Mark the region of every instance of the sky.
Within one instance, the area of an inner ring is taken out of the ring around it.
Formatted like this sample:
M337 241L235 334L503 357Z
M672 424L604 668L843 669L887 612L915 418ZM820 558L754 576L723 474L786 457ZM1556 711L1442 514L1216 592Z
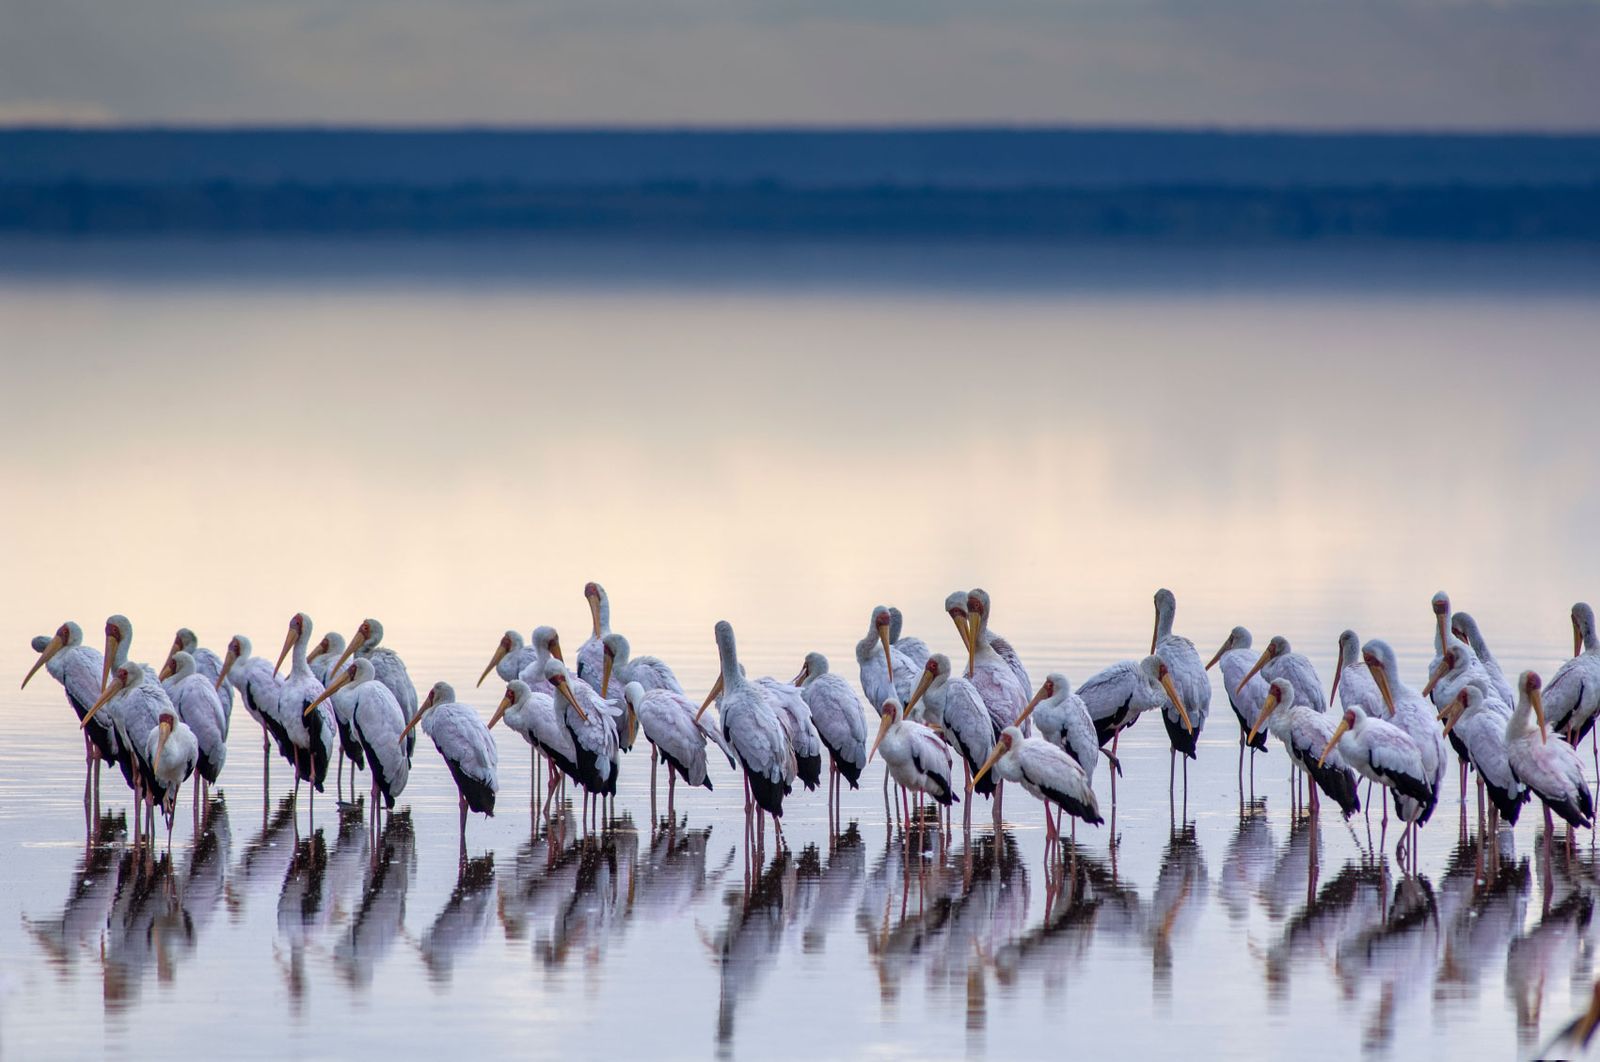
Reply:
M432 0L0 0L0 123L644 125L1114 124L1139 126L1553 130L1600 130L1600 4L1591 0L992 0L980 5L940 0Z

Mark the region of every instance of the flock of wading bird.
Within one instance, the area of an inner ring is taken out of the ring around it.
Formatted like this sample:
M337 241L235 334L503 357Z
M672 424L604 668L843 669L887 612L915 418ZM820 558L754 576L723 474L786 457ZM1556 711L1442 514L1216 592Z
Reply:
M861 691L879 722L871 744L861 695L813 651L791 681L745 675L729 622L715 624L720 674L702 703L688 697L668 664L633 653L627 639L610 629L610 605L601 585L584 587L593 627L570 672L554 628L505 632L477 684L494 672L505 681L504 695L488 720L439 681L422 700L376 619L363 620L348 641L334 632L313 643L310 617L296 613L272 667L239 634L219 657L180 629L160 670L128 661L133 627L121 614L107 619L103 654L87 644L75 622L33 640L39 656L22 685L42 668L61 683L80 722L86 749L85 799L98 811L100 762L115 762L136 797L135 844L154 835L157 806L166 818L168 850L179 787L198 771L194 808L224 767L234 693L262 731L264 788L274 745L315 798L335 757L337 794L344 797L343 761L370 774L372 829L408 784L418 726L432 738L459 791L462 847L469 810L492 816L498 787L496 742L489 731L503 720L531 746L534 814L538 814L540 760L547 762L546 811L568 779L583 791L585 829L615 793L621 756L642 735L650 747L652 808L658 762L667 768L669 821L678 780L710 790L708 742L743 772L747 829L759 849L769 814L780 845L782 808L796 781L815 791L827 753L830 826L837 817L842 783L857 789L866 764L881 754L890 814L923 829L923 799L942 805L948 835L951 803L962 802L968 831L974 794L988 796L999 828L1005 783L1013 782L1044 804L1047 851L1059 844L1062 819L1103 822L1092 780L1104 756L1115 809L1119 735L1147 712L1158 712L1170 742L1169 798L1176 784L1176 760L1194 758L1211 701L1210 667L1219 665L1240 733L1240 786L1245 751L1266 752L1268 734L1284 745L1295 789L1304 775L1311 816L1330 798L1348 820L1377 785L1386 830L1390 803L1405 827L1396 856L1415 865L1415 833L1437 806L1450 743L1459 759L1463 806L1469 770L1477 772L1479 824L1514 823L1531 794L1544 804L1548 847L1555 814L1575 828L1593 826L1594 804L1575 746L1593 729L1600 706L1600 641L1589 605L1573 605L1574 654L1547 686L1529 670L1512 687L1470 615L1454 613L1444 592L1433 597L1435 655L1420 691L1404 683L1391 646L1344 631L1328 696L1310 660L1277 636L1258 654L1247 629L1235 627L1208 664L1174 628L1176 602L1170 590L1158 590L1150 655L1113 664L1074 688L1056 671L1035 688L1013 645L990 628L991 598L981 589L951 593L943 602L964 647L964 667L902 632L898 609L876 606L855 652Z

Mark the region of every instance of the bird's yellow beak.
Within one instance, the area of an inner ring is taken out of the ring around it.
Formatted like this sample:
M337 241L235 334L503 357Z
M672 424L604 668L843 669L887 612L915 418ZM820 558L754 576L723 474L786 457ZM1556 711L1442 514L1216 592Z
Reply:
M84 728L101 708L119 692L123 689L124 685L120 678L104 689L97 700L85 714L80 723L80 729Z
M503 637L498 644L496 650L475 684L475 688L481 687L482 683L489 673L495 669L500 662L509 652L509 646L507 640Z
M1247 745L1254 741L1256 735L1267 719L1276 709L1280 703L1280 699L1275 691L1270 691L1256 720L1249 732L1246 739Z
M1578 620L1575 615L1572 620L1574 650L1573 655L1575 658L1581 654L1583 647L1583 637L1581 628Z
M971 635L965 614L959 615L954 611L950 611L950 617L961 639L964 650L970 654L972 647Z
M1386 673L1382 665L1374 667L1369 661L1369 670L1378 688L1387 710L1392 717L1395 713L1395 706Z
M1450 703L1438 713L1438 719L1443 720L1448 716L1448 720L1443 728L1443 735L1448 736L1464 714L1466 706L1465 694L1464 693Z
M348 643L344 651L336 662L329 674L339 671L344 665L366 642L366 637L359 627Z
M1235 695L1241 692L1245 684L1260 671L1272 657L1272 651L1270 645L1260 655L1252 667L1241 680L1234 691Z
M1226 640L1209 661L1205 664L1205 670L1209 671L1212 667L1216 665L1231 643L1231 636Z
M176 652L180 651L182 648L181 640L175 636L164 661L161 671L157 677L164 678L168 675L167 668L172 664Z
M867 762L870 763L875 753L894 721L894 717L888 714L884 714L881 719L877 735L869 751Z
M996 742L988 757L973 776L974 785L983 778L1008 748L1003 742Z
M709 707L724 691L724 679L719 675L697 713L695 719L697 723Z
M238 656L231 642L226 654L217 679L213 688L220 691L221 687L237 661Z
M165 746L173 731L173 725L169 722L163 721L159 724L160 734L157 750L154 759L154 765L159 765Z
M434 696L431 690L407 725L401 732L400 736L401 740L416 727L425 714L434 705Z
M1439 665L1430 675L1428 680L1421 691L1421 695L1425 697L1429 696L1437 684L1449 670L1445 661L1442 657Z
M793 680L792 684L797 687L803 686L805 680L808 674L808 667L803 664L799 672Z
M1337 745L1343 735L1349 728L1348 719L1341 719L1327 744L1320 754L1317 767L1321 768L1328 755Z
M601 615L599 595L587 596L587 601L591 614L593 637L597 639L602 638L601 623Z
M924 668L922 676L916 688L904 708L905 714L909 718L912 710L930 686L934 678L934 672Z
M1335 698L1342 674L1343 669L1342 658L1342 644L1336 657L1336 664L1334 674L1334 679L1330 691L1328 703L1328 707L1331 708L1335 705Z
M609 651L604 651L603 656L601 697L608 697L609 693L609 680L613 671L614 663L614 659L613 654Z
M887 624L878 626L878 632L885 658L887 674L891 686L894 679L889 628Z
M110 671L120 644L120 638L114 629L108 629L105 638L100 686L103 692L106 688Z
M290 653L298 637L295 627L292 623L288 629L273 671L275 677L284 660ZM340 665L344 662L341 658Z
M975 668L975 659L976 649L980 641L982 622L980 615L974 612L969 612L967 618L967 630L965 639L968 657L967 677L971 677Z
M1168 697L1177 709L1187 732L1193 734L1194 728L1191 719L1181 698L1172 682L1170 674L1163 674L1160 681Z
M176 672L175 659L170 653L158 674L158 680L164 681Z
M311 702L307 706L303 714L308 717L322 703L332 697L334 693L348 685L353 679L352 675L347 672L339 677L336 681L331 684Z
M588 717L576 698L568 682L563 680L556 685L566 700L577 713L582 722L588 723Z
M1530 698L1540 730L1542 743L1548 741L1548 731L1545 713L1542 700L1542 693L1539 689L1535 689L1530 692Z
M35 673L63 649L66 643L58 633L45 647L36 661L24 677L19 688L25 688Z
M514 703L514 697L511 688L508 686L496 710L493 714L488 724L488 728L492 730Z
M1444 613L1440 612L1436 612L1436 625L1441 651L1449 645L1450 637Z
M1046 696L1047 684L1042 684L1012 725L1020 727L1034 711L1036 707Z

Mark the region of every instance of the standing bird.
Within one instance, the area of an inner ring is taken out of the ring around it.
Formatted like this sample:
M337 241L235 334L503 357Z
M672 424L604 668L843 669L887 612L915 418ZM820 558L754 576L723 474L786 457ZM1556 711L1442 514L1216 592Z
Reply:
M1520 675L1518 704L1507 721L1505 735L1509 766L1515 777L1542 801L1545 809L1547 851L1553 830L1552 811L1574 827L1592 827L1595 810L1591 792L1585 779L1581 761L1573 747L1561 741L1549 741L1539 676L1531 670Z
M42 666L61 684L69 704L81 724L101 692L100 679L103 667L102 656L98 650L84 645L81 627L77 623L69 621L60 626L53 637L39 650L40 655L21 682L22 689ZM85 800L89 800L91 789L98 795L99 765L102 760L116 762L119 758L116 734L108 716L83 729L86 759Z
M1242 687L1245 681L1259 673L1269 683L1280 678L1289 682L1294 688L1295 702L1300 707L1319 712L1325 710L1320 681L1314 666L1306 655L1294 652L1288 640L1280 635L1275 635L1247 674L1236 686Z
M636 714L645 737L652 747L652 803L654 799L655 762L657 758L668 765L669 791L667 810L668 822L675 822L674 798L676 778L681 777L688 785L714 789L707 767L706 743L709 735L697 718L697 706L684 694L665 688L647 689L638 681L631 681L624 688L624 697L631 710ZM735 764L731 752L725 748L730 768Z
M1463 685L1438 714L1445 723L1444 734L1471 763L1478 772L1480 819L1483 811L1482 798L1485 788L1496 813L1511 825L1515 825L1528 794L1527 788L1516 777L1510 766L1506 734L1511 712L1508 706L1497 700L1488 700L1477 686Z
M598 806L599 799L616 793L618 761L618 734L614 710L593 688L580 679L573 679L560 659L551 656L545 663L544 679L563 705L563 721L572 736L577 755L577 781L584 791L584 824L588 825L590 808Z
M185 723L179 720L173 708L169 705L158 714L157 726L146 736L145 752L154 783L153 797L161 806L167 829L167 855L170 862L172 828L177 797L182 783L194 773L199 753L195 735Z
M1077 762L1062 749L1043 739L1025 737L1019 727L1012 725L1001 732L992 751L975 776L979 780L992 769L1006 780L1015 782L1046 805L1047 844L1059 844L1059 829L1051 815L1051 804L1072 817L1072 834L1075 840L1076 821L1081 819L1095 826L1103 822L1092 787L1087 776Z
M975 781L974 776L993 750L997 729L981 696L969 680L955 671L946 654L934 654L929 659L911 699L905 707L905 718L934 727L959 754L963 763L965 803L964 810L964 831L970 831L972 794L976 792L993 797L996 787L996 777L988 777Z
M291 618L279 657L273 669L275 675L286 657L291 657L291 668L278 692L276 710L269 717L268 726L279 740L280 750L296 769L296 798L301 780L309 783L311 793L309 807L314 815L314 794L324 788L327 765L331 762L337 741L337 728L331 709L319 703L313 711L310 707L326 690L309 668L307 650L313 629L310 617L302 612Z
M868 755L868 763L881 746L887 768L903 789L926 794L941 806L947 807L956 799L951 782L952 759L950 748L926 725L907 719L899 701L891 697L882 707L878 732ZM908 804L903 808L906 822L912 821Z
M502 636L494 653L475 684L479 688L489 673L493 671L504 681L508 683L518 678L522 670L534 661L535 654L531 646L526 645L520 633L515 630L507 629Z
M801 669L794 681L800 688L821 741L828 749L830 758L829 807L837 814L842 793L841 775L853 790L859 788L860 774L866 763L866 727L860 699L845 679L830 672L828 659L820 651L807 654Z
M513 679L507 686L503 697L488 725L491 730L503 718L511 729L522 736L532 749L534 785L537 784L537 757L543 753L551 764L545 801L547 808L554 797L563 773L581 785L577 748L572 733L565 724L562 710L555 702L555 695L545 692L536 692L522 679Z
M989 646L1009 667L1023 691L1031 691L1033 687L1027 671L1020 659L1020 655L1009 641L989 628L991 616L991 596L982 588L976 588L968 592L967 606L969 617L969 629L976 629L978 638ZM969 642L969 651L973 648Z
M1370 718L1380 718L1385 709L1381 696L1363 657L1360 638L1354 630L1346 629L1338 638L1338 661L1328 703L1331 708L1337 694L1341 708L1359 707Z
M609 599L603 587L595 581L585 584L584 595L590 611L592 624L592 635L580 646L576 657L577 667L577 678L597 686L603 665L603 638L611 632Z
M802 692L791 683L785 683L767 676L762 676L755 681L766 695L770 704L776 709L795 757L797 777L808 791L814 791L820 783L823 747Z
M213 650L199 646L197 637L192 629L185 627L177 630L162 671L177 652L187 652L193 657L196 667L196 672L212 683L221 703L224 721L224 739L227 735L233 704L233 690L231 686L218 686L217 681L221 674L222 660Z
M278 698L283 682L263 657L252 656L253 648L250 639L242 635L237 635L230 640L216 686L228 681L239 694L240 700L247 712L262 727L263 747L263 784L265 789L268 781L271 739Z
M989 600L985 592L979 589L969 592L967 603L969 635L967 677L982 699L989 712L996 733L1010 726L1020 726L1025 735L1029 732L1027 723L1018 724L1031 692L1026 673L1014 651L1006 641L988 630ZM1000 777L993 799L996 829L1003 820L1004 776Z
M1242 786L1245 751L1247 747L1252 750L1251 765L1252 793L1254 752L1266 752L1266 733L1258 733L1253 744L1247 736L1256 729L1256 722L1268 692L1268 680L1254 671L1257 656L1252 650L1253 638L1251 632L1243 626L1235 626L1206 666L1207 671L1220 664L1225 692L1240 727L1240 750L1239 773Z
M1587 603L1579 602L1571 608L1571 617L1574 639L1574 656L1557 670L1544 694L1549 726L1566 736L1569 743L1575 746L1593 729L1600 707L1600 636L1597 636L1595 614Z
M1381 718L1370 716L1358 705L1347 707L1319 757L1321 763L1338 748L1346 764L1362 776L1390 791L1398 814L1403 799L1418 807L1429 806L1436 800L1435 786L1418 746L1405 731ZM1388 823L1388 806L1384 803L1383 827Z
M1099 747L1097 732L1083 699L1073 692L1069 681L1063 673L1051 672L1039 688L1025 711L1037 724L1042 737L1071 756L1092 783L1100 756L1105 755L1113 770L1120 770L1119 764Z
M631 682L637 682L647 691L663 689L682 695L685 691L669 665L655 656L632 656L629 641L619 633L609 633L602 638L603 659L599 689L602 696L612 701L611 687L615 685L624 686Z
M411 761L402 743L408 721L392 692L378 680L371 660L359 656L349 664L305 710L306 715L319 710L324 701L332 699L336 705L345 694L349 699L348 723L339 722L341 743L348 728L350 742L368 768L371 778L371 823L376 828L380 796L386 809L392 811L396 800L407 786Z
M328 631L308 653L308 662L314 675L326 687L333 681L336 666L345 655L346 641L342 634L335 631Z
M1164 678L1170 682L1170 674L1160 657L1150 655L1138 661L1130 660L1120 661L1096 673L1079 685L1076 692L1084 702L1095 725L1099 743L1113 742L1112 753L1121 730L1133 725L1142 713L1167 706L1171 699L1165 688Z
M173 706L195 742L198 756L196 767L206 785L214 785L226 760L226 721L221 701L214 684L215 680L199 672L197 662L191 654L181 650L171 654L162 671L163 685ZM194 788L196 815L203 796L199 783Z
M150 834L154 831L154 802L159 786L150 761L148 737L157 729L161 714L172 710L170 699L157 681L147 674L143 666L124 662L114 667L105 688L83 717L79 727L88 728L103 709L109 715L117 737L118 763L130 787L135 792L135 848L139 843L142 823L148 818Z
M497 771L498 760L497 745L480 715L470 706L456 702L454 688L444 682L436 682L404 730L409 732L421 724L424 731L432 740L451 773L459 794L461 854L465 856L465 826L469 810L492 818L498 788Z
M1390 721L1406 733L1415 744L1420 755L1431 798L1425 802L1414 801L1410 796L1397 793L1395 801L1397 813L1407 824L1407 852L1410 857L1416 856L1415 830L1430 819L1437 802L1437 796L1446 758L1445 742L1430 704L1400 679L1396 656L1392 648L1383 640L1371 639L1363 646L1363 658L1377 687Z
M1445 648L1436 668L1421 691L1422 696L1429 697L1440 710L1439 719L1456 700L1458 695L1467 688L1475 689L1481 696L1494 696L1494 688L1491 676L1464 642L1452 641ZM1465 804L1468 767L1474 761L1465 741L1465 735L1452 735L1451 727L1446 726L1444 733L1457 753L1460 770L1460 799ZM1509 715L1510 705L1504 704L1504 713ZM1495 704L1502 704L1495 696Z
M903 614L897 607L888 606L891 619L890 628L890 645L900 651L915 667L922 668L932 652L926 642L919 638L902 635L903 625Z
M1489 674L1493 685L1494 695L1508 708L1516 702L1516 692L1489 647L1474 617L1464 612L1454 612L1451 618L1451 631L1458 638L1467 643Z
M362 655L373 664L376 678L389 689L402 709L409 716L418 709L418 696L403 660L392 648L381 645L384 635L384 628L378 620L370 617L362 620L332 670L339 671L351 656ZM414 737L409 740L408 749L416 744Z
M1295 685L1288 678L1280 677L1271 681L1267 698L1248 738L1253 739L1256 732L1264 726L1283 743L1291 762L1311 778L1310 803L1313 818L1321 806L1317 793L1319 789L1335 801L1346 819L1360 809L1355 773L1344 762L1338 751L1331 747L1336 726L1324 711L1319 687L1313 707L1298 704Z
M794 753L775 708L758 685L747 680L739 664L733 628L724 619L715 625L715 637L719 658L719 676L697 714L697 720L718 699L723 734L737 754L746 779L746 816L751 813L754 800L758 838L764 834L761 812L773 815L776 837L781 844L781 820L784 796L790 792L797 769ZM887 641L887 621L883 635Z
M1188 639L1173 633L1176 606L1175 597L1170 590L1162 588L1154 595L1155 617L1151 653L1162 659L1182 700L1180 706L1169 702L1163 709L1163 718L1171 748L1169 759L1169 795L1173 786L1172 767L1180 753L1184 758L1184 793L1187 798L1187 760L1195 758L1199 736L1208 716L1211 690L1210 683L1193 643Z
M908 699L916 681L916 668L905 654L892 646L890 635L892 617L887 607L879 605L871 611L867 633L855 646L862 691L876 712L886 700L893 696L902 703Z

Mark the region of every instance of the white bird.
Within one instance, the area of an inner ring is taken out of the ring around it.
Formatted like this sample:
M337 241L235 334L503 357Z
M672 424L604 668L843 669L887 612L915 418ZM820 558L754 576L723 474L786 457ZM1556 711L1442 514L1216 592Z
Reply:
M1446 645L1434 671L1421 691L1422 696L1431 697L1432 701L1442 712L1450 706L1465 688L1475 689L1480 695L1492 698L1494 704L1503 705L1505 715L1510 713L1510 704L1499 701L1490 675L1466 643L1453 640ZM1460 797L1465 801L1468 766L1473 761L1466 743L1461 736L1449 737L1452 731L1446 726L1445 732L1457 754L1460 767Z
M21 682L23 689L42 666L62 686L68 702L80 723L101 693L102 654L92 647L83 645L82 629L76 622L68 621L60 626L51 639L38 649L40 655ZM92 779L93 790L98 793L99 762L103 761L118 762L119 754L116 733L108 717L82 728L85 742L86 766L85 797L89 797Z
M436 682L404 730L409 732L421 724L423 730L432 740L454 779L459 795L461 851L465 854L465 826L469 810L492 818L498 789L498 753L496 743L478 712L469 706L456 701L454 689L446 682Z
M1115 771L1120 766L1099 748L1097 730L1084 702L1073 690L1067 677L1062 672L1051 672L1035 694L1026 711L1037 725L1042 737L1071 756L1092 784L1100 756L1105 755Z
M286 657L291 657L291 667L279 690L275 710L267 715L268 725L279 741L280 751L295 767L297 797L300 781L307 781L311 788L310 806L314 812L314 794L323 790L327 767L331 762L338 740L336 724L329 706L319 704L316 709L308 711L308 707L322 695L325 689L311 671L306 655L313 628L310 617L302 612L291 618L279 657L273 669L275 675Z
M916 667L920 668L925 665L932 652L926 642L913 636L903 636L903 614L897 607L888 606L891 619L890 628L890 645L899 650Z
M562 661L552 656L545 663L544 680L564 702L563 721L572 736L577 755L578 782L584 791L584 821L587 826L590 807L597 805L596 799L615 794L617 785L618 733L614 709L587 683L571 677Z
M885 700L894 697L902 703L909 697L916 681L916 668L905 654L892 646L890 639L892 617L886 606L875 606L870 615L867 634L857 644L855 649L862 691L869 705L877 712Z
M155 783L154 796L161 806L167 827L167 853L170 860L172 825L177 797L181 786L194 772L198 757L198 746L195 735L185 723L179 720L174 709L169 704L158 716L157 726L146 736L145 753Z
M947 807L958 798L954 794L951 775L953 761L950 747L927 726L905 718L905 713L898 699L890 698L883 704L877 736L868 754L868 763L881 747L888 771L903 789L926 794L941 806ZM905 809L905 821L911 821L910 810L908 805Z
M237 635L230 640L216 685L228 682L239 694L241 703L249 715L262 727L263 749L263 777L265 786L268 775L272 729L269 720L275 716L278 697L282 687L282 681L265 658L254 656L251 640L243 635Z
M1172 699L1164 687L1171 680L1164 661L1152 654L1138 661L1128 660L1118 662L1096 673L1079 685L1076 692L1084 702L1096 729L1097 739L1102 746L1108 741L1113 742L1113 750L1121 730L1133 725L1144 712L1165 707Z
M1465 612L1454 612L1451 618L1451 630L1456 637L1466 642L1490 675L1496 697L1508 708L1516 702L1516 692L1489 647L1474 617Z
M759 685L748 680L739 665L734 631L725 619L714 626L719 659L719 675L696 717L702 717L713 701L718 701L723 734L735 750L746 778L746 814L751 812L753 799L760 829L762 812L773 815L776 834L780 842L783 798L790 792L797 768L794 753L775 708ZM887 640L887 621L883 630Z
M1016 725L1001 731L993 750L974 778L980 779L992 770L1005 780L1016 782L1045 805L1048 844L1059 842L1059 830L1051 814L1052 805L1071 816L1073 837L1079 818L1095 826L1103 822L1094 792L1087 776L1075 760L1061 748L1041 738L1027 738Z
M534 629L530 639L530 647L533 651L533 659L515 676L528 685L534 693L544 692L556 698L557 692L546 677L548 662L552 659L564 662L558 633L552 626L541 626Z
M508 628L502 636L494 653L475 684L479 688L489 673L494 670L503 681L508 683L518 678L523 669L533 662L536 654L531 646L526 644L518 631Z
M325 700L337 701L346 694L349 698L348 731L371 776L371 817L376 822L380 796L390 812L408 783L411 761L403 740L408 721L393 693L378 679L370 658L358 657L349 664L305 710L307 714L317 710ZM341 724L341 741L346 724Z
M1396 811L1408 825L1409 843L1406 851L1414 863L1416 854L1415 830L1432 816L1446 759L1445 742L1436 718L1436 712L1427 701L1400 679L1396 656L1392 648L1383 640L1371 639L1363 646L1363 656L1392 722L1411 738L1419 752L1432 799L1423 803L1414 802L1409 796L1396 794Z
M1574 638L1574 656L1557 670L1543 695L1549 726L1566 736L1569 743L1575 746L1593 729L1600 707L1600 636L1597 636L1595 614L1588 604L1580 602L1572 606L1571 615Z
M602 638L601 695L612 701L611 685L624 686L631 682L637 682L647 691L662 689L684 695L684 689L669 665L655 656L632 656L629 640L619 633L609 633Z
M1017 651L1007 639L990 629L989 624L992 616L990 595L982 588L975 588L968 593L967 607L969 615L969 629L975 629L979 640L993 650L998 657L1010 668L1025 696L1033 687L1027 671L1023 664Z
M224 721L223 735L226 739L231 719L233 691L232 686L218 686L217 681L221 673L222 659L212 650L199 646L197 637L192 629L186 627L177 629L162 671L171 660L174 654L181 651L189 653L194 659L197 673L212 683L221 703Z
M933 654L927 661L918 684L905 708L905 718L933 727L962 758L966 802L964 808L964 830L971 830L971 797L974 792L993 798L999 780L993 776L975 780L974 776L993 749L998 730L981 696L971 682L957 672L946 654Z
M1176 606L1175 597L1170 590L1162 588L1154 595L1155 617L1151 653L1161 658L1182 701L1181 705L1170 703L1163 707L1162 716L1171 747L1169 759L1169 791L1172 786L1172 765L1180 753L1184 758L1184 785L1187 794L1187 760L1195 758L1198 740L1209 713L1211 685L1193 643L1188 639L1173 633Z
M160 685L141 665L122 662L112 669L106 686L80 723L80 727L90 727L103 709L108 713L117 736L118 762L129 785L136 795L135 812L135 848L139 843L142 823L148 818L150 834L154 831L154 805L159 786L149 759L148 736L157 729L161 714L172 710L170 699Z
M1370 716L1357 704L1347 707L1324 748L1320 759L1325 759L1337 749L1347 765L1363 777L1391 791L1398 814L1403 798L1415 807L1427 806L1437 799L1433 778L1426 769L1418 746L1405 731L1380 717ZM1384 804L1383 823L1387 826L1388 806Z
M795 757L797 777L808 791L814 791L820 783L823 747L802 692L791 683L785 683L768 676L762 676L755 681L766 695L770 704L775 708Z
M584 595L591 614L592 633L579 648L576 658L576 677L598 688L603 662L603 637L611 632L609 600L607 593L600 584L591 581L585 585Z
M418 706L417 694L405 664L399 655L391 648L381 645L384 635L384 628L378 620L368 617L361 622L332 670L339 671L351 656L358 655L366 657L373 664L376 678L388 688L406 715L414 714ZM414 746L414 737L409 744Z
M503 697L488 725L491 730L503 718L511 729L522 736L531 747L533 759L532 774L537 783L537 758L542 752L550 764L550 769L545 801L548 809L564 774L580 785L577 747L552 694L534 691L522 679L514 679L508 683Z
M1376 684L1363 658L1360 638L1354 630L1346 629L1338 638L1338 661L1328 703L1331 708L1337 694L1341 708L1360 708L1369 718L1380 719L1386 710Z
M1281 635L1274 635L1244 678L1249 679L1258 673L1270 683L1277 679L1284 679L1294 687L1295 705L1314 711L1325 710L1319 676L1308 656L1293 651L1289 641ZM1235 686L1243 686L1242 680Z
M127 663L133 635L131 621L123 614L115 614L107 618L105 629L105 646L102 659L101 690L105 688L113 669ZM158 670L146 662L138 666L144 670L147 680L154 685L159 685Z
M346 641L342 634L335 631L328 631L308 653L308 663L317 679L327 686L333 681L336 666L344 656Z
M1553 830L1552 811L1574 827L1592 827L1595 809L1591 793L1584 776L1582 763L1575 750L1565 742L1548 740L1547 722L1542 701L1541 680L1535 672L1525 670L1520 677L1518 704L1507 721L1505 734L1509 766L1515 777L1542 801L1545 807L1547 847Z
M195 658L185 650L172 653L163 669L163 685L173 706L195 741L198 752L197 769L207 785L215 784L226 760L226 722L221 701L214 685L215 680L200 673ZM201 786L195 785L196 808L201 798Z
M1243 626L1235 626L1206 666L1208 672L1213 666L1220 665L1225 692L1240 727L1240 771L1241 777L1248 735L1256 729L1255 724L1268 693L1268 680L1260 674L1252 672L1258 656L1252 650L1253 638L1251 632ZM1255 751L1266 752L1266 733L1258 733L1254 743L1247 746ZM1252 787L1253 791L1253 757L1252 753Z
M860 775L866 763L866 727L861 701L845 679L830 672L828 659L820 651L807 654L795 683L801 690L820 738L829 751L830 760L829 805L837 811L841 794L841 777L854 789L858 789Z
M1461 755L1469 760L1478 772L1479 784L1487 791L1495 811L1510 825L1515 825L1528 794L1526 786L1519 782L1510 766L1506 734L1511 708L1497 699L1487 699L1479 687L1463 684L1438 715L1445 722L1444 734ZM1480 814L1482 810L1482 794L1480 790Z
M1282 742L1292 763L1311 778L1310 799L1312 815L1316 814L1320 804L1317 793L1319 789L1335 801L1346 819L1360 809L1355 775L1334 746L1336 725L1323 710L1320 688L1316 691L1315 708L1299 704L1295 684L1285 676L1271 680L1267 698L1247 740L1264 727Z
M685 694L666 688L647 689L638 681L631 681L624 688L624 699L637 717L645 737L652 747L652 802L654 798L655 761L657 757L668 765L669 789L667 813L669 823L674 821L675 778L681 777L688 785L714 789L707 767L706 742L710 735L697 718L697 707ZM723 748L731 768L735 765L730 750Z

